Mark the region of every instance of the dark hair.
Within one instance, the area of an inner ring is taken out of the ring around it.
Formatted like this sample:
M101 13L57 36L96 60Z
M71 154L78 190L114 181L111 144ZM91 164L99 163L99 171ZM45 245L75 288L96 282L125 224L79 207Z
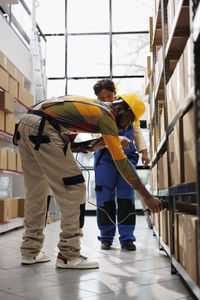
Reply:
M97 81L95 85L93 87L94 92L96 96L98 96L100 92L104 89L108 90L112 92L116 93L116 90L115 85L113 81L109 79L104 79Z

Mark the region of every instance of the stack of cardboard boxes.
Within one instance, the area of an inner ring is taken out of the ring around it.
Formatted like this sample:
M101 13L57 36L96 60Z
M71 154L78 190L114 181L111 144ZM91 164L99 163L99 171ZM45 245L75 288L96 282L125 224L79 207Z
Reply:
M18 103L27 109L34 104L34 98L32 94L24 87L24 77L22 74L4 54L0 50L0 128L1 140L2 142L0 148L0 176L2 171L8 170L6 171L18 172L22 173L21 162L19 153L17 153L17 149L13 147L12 142L12 137L14 133L15 124L19 122L15 116L15 103L19 102ZM0 222L5 222L14 218L24 216L24 198L10 198L8 199L0 199ZM10 146L6 142L6 147L2 147L4 146L3 139L9 137L10 142Z
M198 218L194 215L181 212L176 212L174 215L174 252L173 256L183 267L187 272L195 283L199 285L198 266L198 257L197 232L197 228ZM169 211L165 210L161 212L153 215L152 222L158 234L170 249L170 226Z
M20 217L24 217L24 207L25 199L23 198L7 198L3 199L0 199L0 223L4 223L12 219Z
M34 98L32 94L24 87L24 77L21 73L4 54L0 50L0 132L12 137L14 132L15 124L19 121L15 116L15 102L18 102L28 109L32 105L34 104ZM10 149L6 148L0 148L0 169L3 170L22 172L20 158L19 153L12 151L12 146Z

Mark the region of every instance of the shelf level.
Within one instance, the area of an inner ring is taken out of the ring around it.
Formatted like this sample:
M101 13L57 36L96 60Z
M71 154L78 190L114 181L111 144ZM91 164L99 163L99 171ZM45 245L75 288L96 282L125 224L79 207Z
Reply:
M23 175L23 172L8 170L0 169L0 174L13 175Z
M189 0L188 1L180 0L178 4L176 9L176 13L174 19L169 35L168 40L166 45L165 54L166 57L171 53L182 53L187 41L188 37L190 33L188 29L190 25L189 18ZM187 5L184 4L187 3Z
M179 119L179 118L183 116L183 115L189 108L192 104L195 98L194 89L194 87L192 87L188 94L186 96L182 103L182 104L171 122L167 128L166 132L162 138L158 146L157 147L156 151L153 155L152 162L152 166L153 166L157 163L160 152L162 152L164 146L166 141L167 137L173 129L176 123Z
M0 233L3 233L14 229L19 228L24 226L24 218L15 218L3 223L0 223Z

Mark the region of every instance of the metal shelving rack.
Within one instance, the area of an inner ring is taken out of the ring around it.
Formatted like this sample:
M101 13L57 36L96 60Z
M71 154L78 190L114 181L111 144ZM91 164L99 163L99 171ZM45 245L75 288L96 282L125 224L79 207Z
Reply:
M174 273L178 272L196 297L200 300L200 288L191 278L183 267L173 256L175 247L174 242L174 209L181 203L187 205L192 204L196 206L194 212L198 217L198 268L200 276L200 54L200 4L199 0L179 0L177 5L176 12L168 39L166 34L167 14L167 8L168 0L159 0L157 16L155 18L155 26L153 26L153 33L150 39L151 43L150 47L153 53L153 69L157 60L156 46L162 46L162 57L163 63L161 68L156 88L153 92L152 83L153 79L150 75L149 99L149 103L154 104L151 108L150 138L152 134L154 125L158 128L159 122L159 106L164 104L164 121L165 133L161 140L159 130L157 130L157 147L152 159L152 168L156 165L159 159L166 150L167 152L168 182L168 188L161 190L158 189L152 192L160 198L168 202L169 208L170 232L170 247L162 240L157 231L153 227L154 235L158 238L160 250L161 248L169 255L171 262L171 272ZM168 137L177 122L181 125L183 115L193 106L195 113L195 132L196 154L196 163L197 167L196 176L196 182L186 183L171 187L169 151ZM192 33L194 44L194 88L186 96L176 114L170 124L167 123L167 109L166 86L173 72L170 68L170 60L178 60L182 54L188 38ZM183 21L184 14L183 13L184 7L189 7L189 19L184 21L188 26L188 30L179 28L179 23ZM164 103L160 101L164 99Z

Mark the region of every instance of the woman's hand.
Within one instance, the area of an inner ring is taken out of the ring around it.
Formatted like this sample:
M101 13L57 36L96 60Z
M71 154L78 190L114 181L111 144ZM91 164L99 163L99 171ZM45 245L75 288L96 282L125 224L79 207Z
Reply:
M141 151L142 155L142 161L143 167L146 167L150 162L148 155L147 149L145 149Z

